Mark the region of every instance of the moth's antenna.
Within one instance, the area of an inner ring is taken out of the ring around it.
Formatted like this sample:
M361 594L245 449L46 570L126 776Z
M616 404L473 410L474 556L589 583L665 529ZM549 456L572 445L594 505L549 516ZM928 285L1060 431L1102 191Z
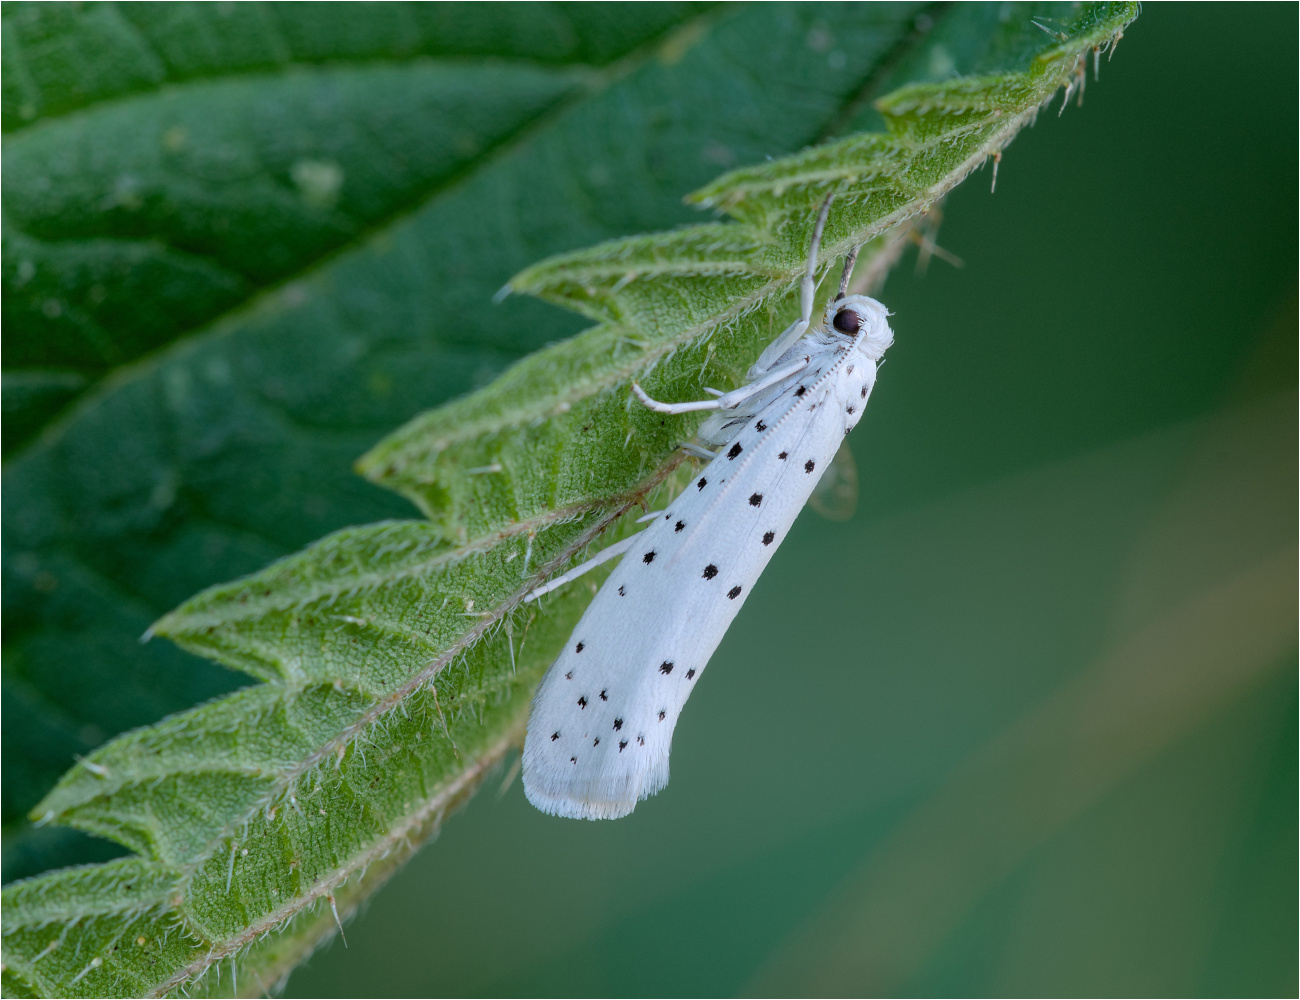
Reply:
M836 300L843 299L846 295L855 264L861 249L861 244L852 248L846 257L843 271Z
M801 281L801 317L806 327L810 322L813 310L816 282L815 275L821 238L831 205L835 198L835 193L831 192L822 204L817 217L810 243L805 275Z
M830 208L837 195L833 192L826 197L819 210L812 236L809 258L810 262L809 272L813 271L811 264L815 262L821 239Z

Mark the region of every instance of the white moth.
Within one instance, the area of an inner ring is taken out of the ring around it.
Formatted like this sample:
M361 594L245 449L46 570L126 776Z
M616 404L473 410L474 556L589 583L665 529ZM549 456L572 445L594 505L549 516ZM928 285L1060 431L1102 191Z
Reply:
M817 219L802 285L802 317L769 346L750 369L744 386L714 399L680 404L659 403L632 386L641 403L662 414L716 409L698 432L702 441L721 447L717 455L689 445L688 450L712 458L668 509L654 514L652 526L529 594L532 600L608 559L627 553L582 616L568 643L539 686L532 705L523 755L523 782L528 801L548 814L585 819L618 818L667 785L672 734L681 710L725 632L866 405L875 382L878 362L893 340L884 306L867 296L845 294L853 259L847 264L839 295L827 305L820 324L810 328L817 247L830 203L828 199Z

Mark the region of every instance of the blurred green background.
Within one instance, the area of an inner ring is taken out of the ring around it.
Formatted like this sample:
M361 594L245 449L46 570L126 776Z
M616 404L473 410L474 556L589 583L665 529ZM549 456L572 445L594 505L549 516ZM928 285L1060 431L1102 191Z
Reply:
M548 818L528 807L518 785L486 789L369 904L368 911L289 980L289 996L855 994L1296 994L1296 358L1295 7L1149 4L1077 107L1050 109L1006 151L993 195L986 169L949 197L938 241L966 265L901 263L883 292L897 334L867 416L851 441L862 479L859 512L845 525L803 515L718 653L676 731L672 784L623 822L590 824ZM540 304L509 304L529 332L466 329L423 363L390 362L386 377L412 395L368 409L335 387L355 363L337 343L337 370L304 387L261 380L258 389L316 434L299 453L252 422L214 415L185 475L149 524L130 502L166 486L82 477L103 530L51 548L48 537L76 535L84 509L58 493L77 452L23 439L6 465L6 879L95 855L84 837L31 833L18 818L75 752L240 682L175 651L119 643L199 586L246 572L336 526L410 511L367 485L314 481L302 508L275 504L319 462L339 469L403 417L482 383L514 355L583 325ZM556 241L572 245L689 219L671 200L729 165L767 152L732 138L682 169L649 163L666 208L592 198L589 216L551 220L500 245L455 245L412 282L439 285L394 320L358 292L336 308L357 325L475 314L507 274ZM40 238L39 191L14 191L6 176L5 355L10 368L27 285L12 214ZM126 598L60 569L57 553L99 546L137 589ZM214 487L234 440L286 473L226 478L258 500L256 518ZM176 322L182 331L250 292L217 241L207 252L234 275L199 276L210 306ZM348 205L350 230L316 203L315 261L394 208ZM292 285L254 306L231 358L262 338L298 336L274 320ZM659 136L708 130L705 112L671 103L649 125ZM606 65L635 32L613 28L578 45L587 64ZM165 369L157 387L95 419L107 434L167 390ZM315 169L296 178L307 203L330 195L329 160L313 152ZM566 89L522 81L517 114L532 117ZM826 24L803 37L814 51L845 11L811 4L797 16ZM158 545L149 560L112 545L132 531ZM302 355L337 315L302 318ZM114 453L124 467L149 464L153 443ZM592 185L627 167L589 162ZM43 291L28 311L60 322ZM87 593L118 609L95 620ZM773 131L799 112L773 106ZM610 6L610 23L648 13ZM255 263L293 275L302 261ZM512 232L506 209L484 227ZM240 530L210 531L196 511ZM82 693L52 708L60 687Z

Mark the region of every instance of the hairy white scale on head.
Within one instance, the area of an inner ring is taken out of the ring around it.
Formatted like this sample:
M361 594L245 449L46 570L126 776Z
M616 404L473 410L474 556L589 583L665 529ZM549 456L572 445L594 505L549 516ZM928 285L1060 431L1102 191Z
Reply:
M720 446L718 453L660 518L639 534L586 611L565 648L540 685L533 701L523 757L523 781L528 800L548 814L585 819L618 818L667 785L672 734L681 711L718 644L864 407L875 380L877 362L893 341L884 306L872 299L855 295L830 302L819 325L812 326L776 359L765 357L750 371L750 385L785 367L802 367L710 417L701 428L700 440Z

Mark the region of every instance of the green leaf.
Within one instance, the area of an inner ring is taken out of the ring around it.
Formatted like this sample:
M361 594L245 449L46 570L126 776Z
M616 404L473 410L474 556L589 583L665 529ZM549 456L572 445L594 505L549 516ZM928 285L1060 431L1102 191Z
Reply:
M529 587L592 543L632 529L622 514L672 488L682 428L627 407L625 385L634 376L669 398L694 394L702 378L734 382L784 317L817 203L836 192L823 260L869 239L867 277L879 280L900 245L888 236L1002 146L1135 15L1127 4L1064 9L1063 40L1020 18L1018 33L990 29L962 55L971 66L994 51L1018 53L995 74L899 88L878 105L889 132L849 139L721 178L695 197L740 219L629 239L556 258L520 273L510 287L578 308L601 325L517 364L489 387L413 422L370 452L361 467L419 504L431 518L342 530L251 577L205 591L156 623L154 632L264 682L121 737L86 757L37 808L40 817L117 840L140 856L24 882L5 891L5 992L79 995L223 991L267 989L299 960L475 787L521 735L531 692L599 581L586 579L540 609L520 604ZM636 216L674 221L662 178L640 188L599 172L628 149L628 133L610 127L719 80L738 53L771 74L752 94L763 111L797 95L799 107L766 119L790 149L866 114L864 98L895 82L922 49L945 76L959 65L933 59L945 40L989 28L986 12L915 18L911 10L845 7L831 30L815 22L828 10L774 6L736 10L691 24L658 49L658 61L631 58L535 125L535 133L451 181L452 196L433 198L313 271L101 389L27 451L7 472L24 486L20 532L149 598L168 592L177 555L202 550L204 516L275 549L329 523L329 513L302 504L302 489L335 484L312 465L353 445L393 407L453 394L416 386L455 351L381 350L404 324L470 345L494 345L498 359L559 325L523 302L486 311L486 280L545 241L558 248L601 233L575 209L595 187L623 207L610 227L637 229ZM759 144L730 101L728 119L691 122L636 152L672 180L704 171L681 150L705 148L729 125ZM116 501L117 525L88 518L75 539L71 504L39 505L72 471L99 470L117 460L133 486L90 484L89 496ZM342 202L340 159L285 160L302 203L326 215ZM233 433L271 454L263 466L230 458L229 482L211 498L193 486L220 461ZM154 441L143 449L130 430L152 425ZM44 565L25 550L32 590ZM139 539L173 534L144 554ZM101 457L111 429L124 444ZM727 155L760 160L736 141ZM401 405L390 400L394 386L412 389ZM171 511L186 490L193 510ZM220 260L219 239L201 253ZM300 462L300 484L283 466Z

